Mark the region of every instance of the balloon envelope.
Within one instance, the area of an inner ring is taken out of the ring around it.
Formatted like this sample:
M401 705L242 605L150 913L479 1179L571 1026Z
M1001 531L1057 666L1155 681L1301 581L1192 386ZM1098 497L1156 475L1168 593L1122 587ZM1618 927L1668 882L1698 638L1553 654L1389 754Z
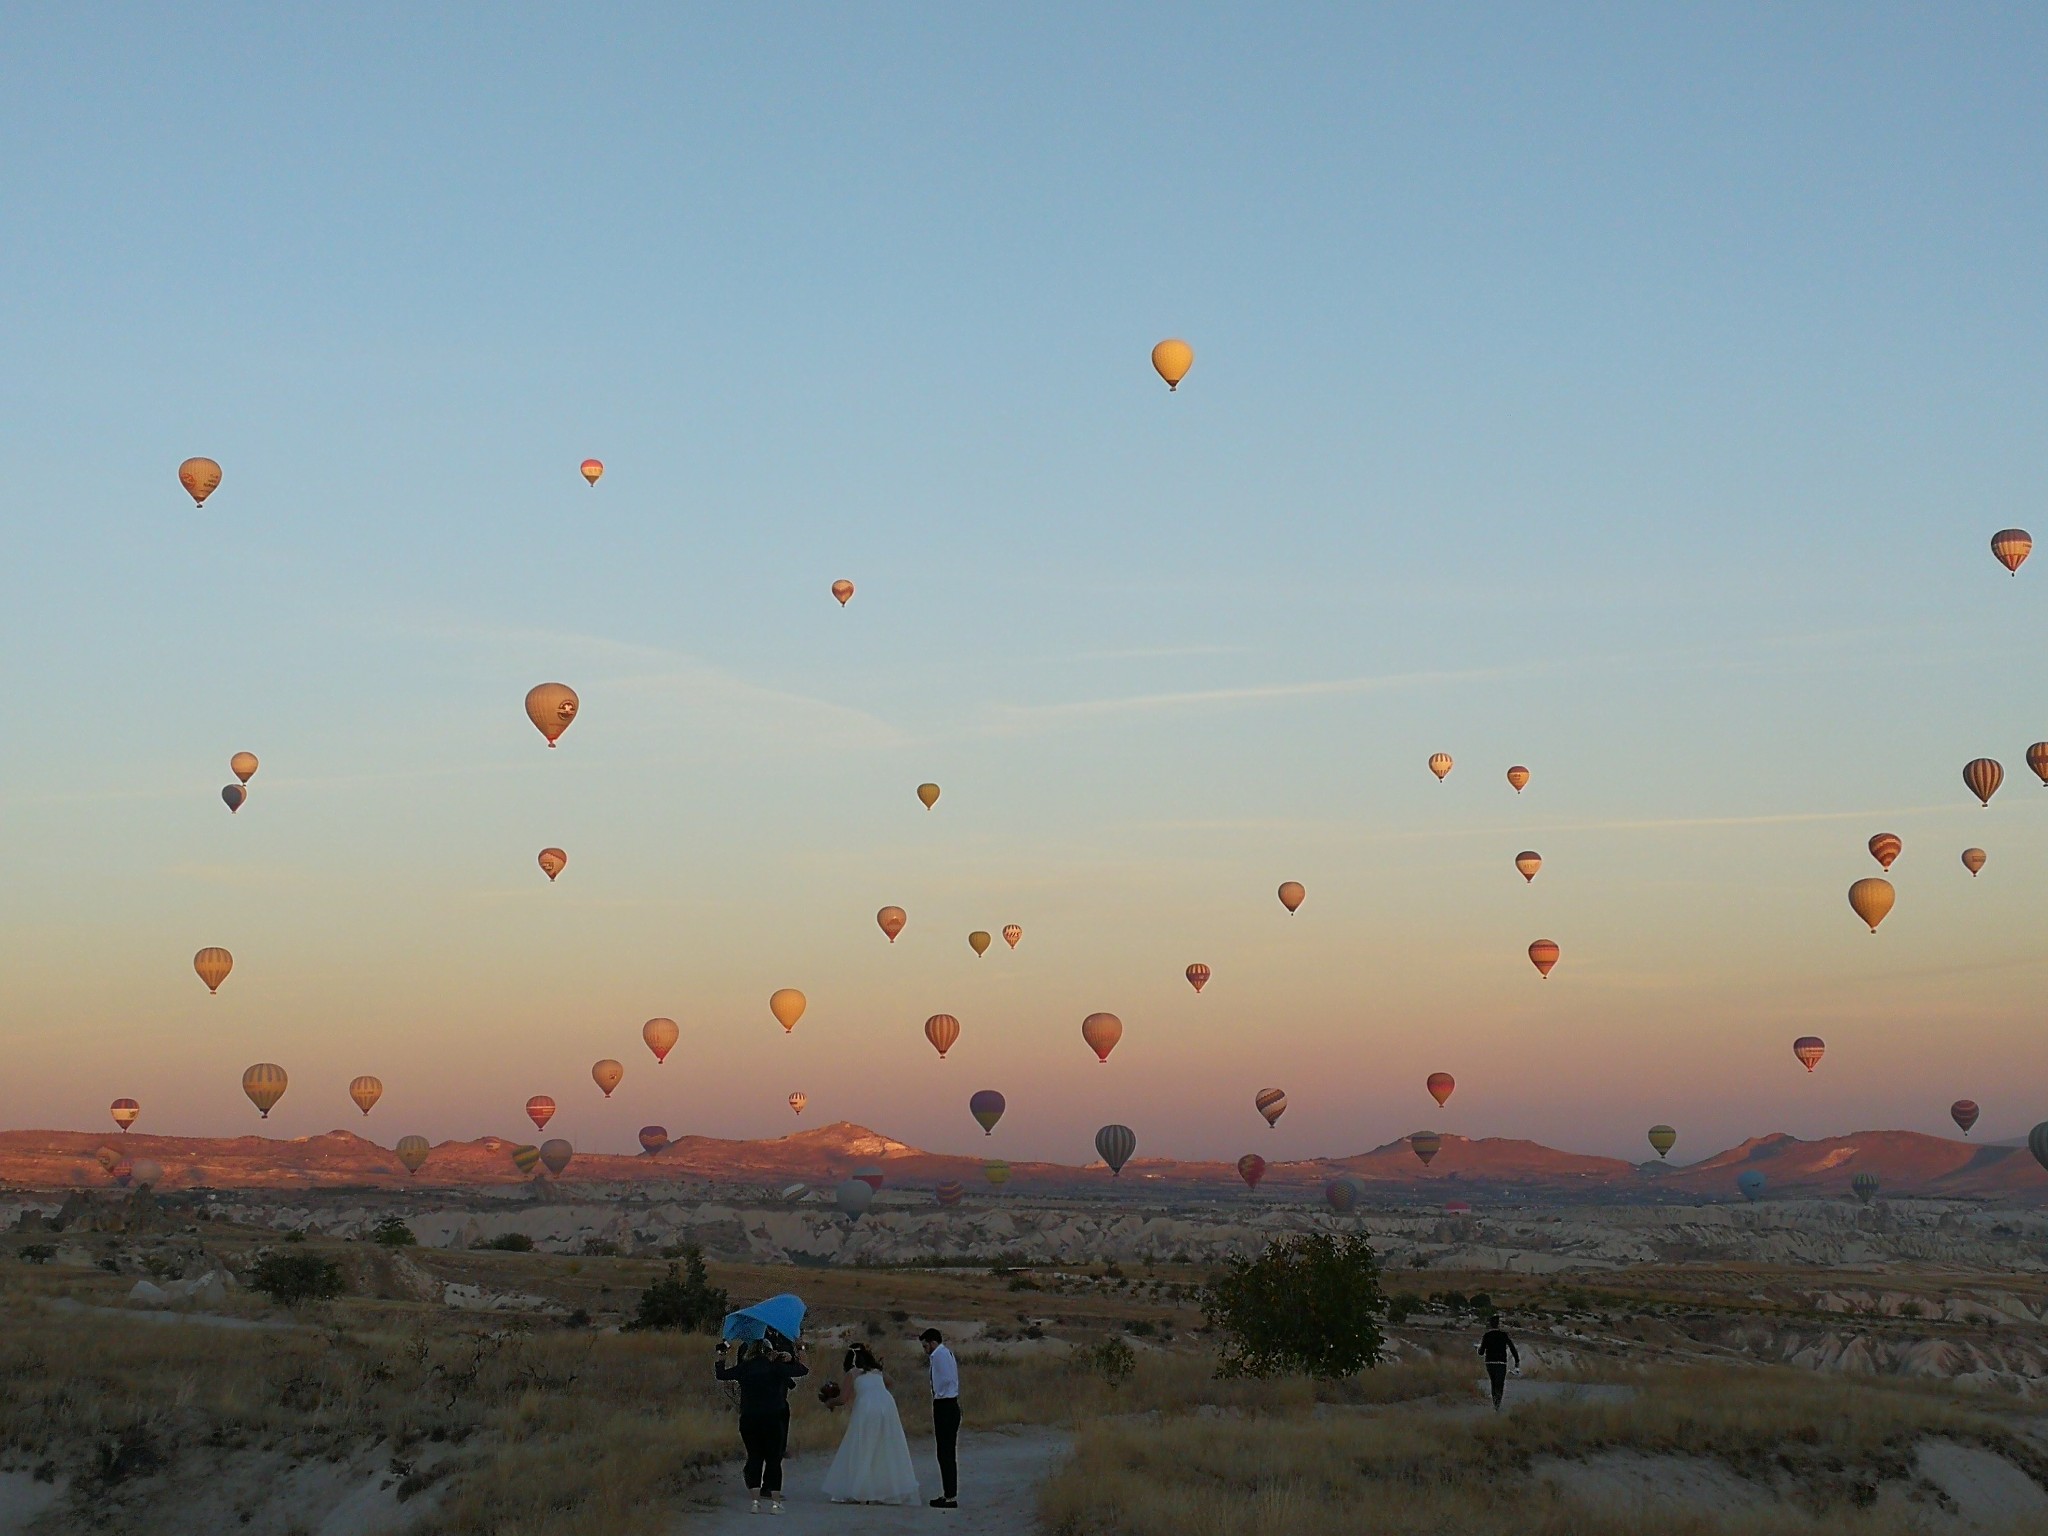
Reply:
M645 1021L642 1030L643 1040L660 1065L677 1042L679 1037L679 1028L675 1020L665 1017L656 1017Z
M580 472L590 486L594 487L604 472L604 465L600 460L593 458L587 458L580 466Z
M1332 1209L1339 1214L1348 1213L1356 1205L1359 1194L1358 1185L1350 1177L1340 1177L1326 1184L1324 1194L1326 1201Z
M1753 1202L1759 1199L1765 1186L1765 1176L1757 1170L1749 1169L1741 1172L1737 1178L1737 1187L1746 1199Z
M842 578L833 582L831 588L832 594L842 607L848 604L855 591L854 584L850 581Z
M569 1164L573 1156L573 1145L565 1139L555 1138L543 1142L539 1148L540 1160L552 1174L559 1176Z
M194 969L212 993L216 991L232 970L233 958L227 949L216 947L208 947L200 949L194 956Z
M246 1069L241 1080L245 1094L259 1110L261 1117L267 1118L269 1111L283 1097L288 1085L288 1078L283 1068L272 1063L259 1063Z
M1445 1105L1455 1089L1455 1079L1451 1074L1443 1072L1434 1072L1429 1075L1426 1081L1427 1090L1441 1108Z
M1432 755L1428 762L1429 771L1441 782L1446 779L1455 764L1450 754L1440 752Z
M1255 1189L1267 1170L1266 1160L1254 1153L1249 1153L1239 1159L1236 1166L1240 1177L1249 1189Z
M119 1165L121 1160L119 1152L110 1147L101 1146L95 1154L95 1159L104 1170L110 1172Z
M863 1215L873 1202L876 1192L874 1188L865 1181L857 1178L850 1178L839 1183L834 1190L834 1203L842 1214L856 1221Z
M984 1165L984 1177L990 1185L999 1187L1008 1182L1011 1176L1010 1166L1003 1160L991 1160Z
M1649 1128L1648 1139L1661 1160L1665 1157L1675 1144L1677 1137L1675 1129L1667 1125L1660 1124Z
M1088 1015L1080 1028L1085 1042L1097 1055L1100 1062L1106 1063L1111 1052L1120 1039L1123 1026L1115 1014L1100 1012Z
M938 1203L945 1207L956 1206L962 1201L964 1191L957 1181L945 1181L937 1185L934 1192Z
M1980 1116L1979 1106L1973 1101L1968 1099L1959 1099L1952 1104L1950 1111L1951 1117L1960 1130L1966 1135L1970 1133Z
M926 1037L938 1053L942 1061L959 1036L960 1026L956 1018L948 1014L936 1014L927 1019L924 1028Z
M1902 851L1902 840L1894 833L1880 833L1873 836L1868 843L1869 850L1882 868L1888 870Z
M1993 536L1990 546L1994 555L2008 571L2015 574L2031 552L2031 537L2025 530L2012 528L2003 530Z
M772 994L769 1003L771 1014L784 1029L786 1033L792 1031L806 1009L807 1001L802 991L791 988L782 988Z
M1864 920L1873 934L1892 909L1896 898L1895 890L1889 881L1878 877L1869 877L1855 881L1849 889L1848 898L1852 909L1860 919Z
M1875 1173L1865 1171L1855 1174L1851 1182L1852 1190L1859 1202L1868 1204L1879 1191L1881 1181Z
M992 940L989 932L977 930L968 934L968 942L971 949L979 956L983 956L991 946Z
M382 1096L383 1086L378 1078L366 1075L354 1078L349 1084L348 1093L363 1115L367 1116Z
M1531 772L1526 766L1516 765L1509 768L1506 775L1508 781L1515 790L1519 794L1531 779Z
M1412 1134L1409 1138L1412 1150L1425 1167L1429 1165L1441 1149L1441 1136L1435 1132L1420 1132Z
M223 480L221 466L210 458L199 456L190 458L180 463L177 478L194 500L196 505L201 505Z
M1516 869L1523 874L1526 882L1533 882L1535 875L1539 872L1543 862L1540 854L1532 850L1525 850L1516 856L1514 862Z
M1557 963L1561 954L1560 948L1553 940L1539 939L1528 946L1529 958L1542 977L1546 978Z
M1278 898L1285 909L1291 914L1298 910L1305 898L1305 888L1300 882L1288 881L1282 883L1277 890Z
M561 683L543 683L529 690L525 699L525 708L530 719L547 741L550 747L554 746L576 716L580 702L574 690Z
M241 783L246 784L258 770L259 762L255 754L241 750L233 755L230 763L231 771Z
M935 783L928 782L919 785L916 792L919 799L927 809L932 808L940 797L942 789Z
M148 1158L137 1158L131 1165L132 1180L138 1187L153 1188L160 1184L164 1177L164 1170L160 1164Z
M1018 925L1013 923L1005 926L1002 930L1002 935L1007 945L1014 950L1021 939L1023 929Z
M221 789L221 798L234 815L246 801L248 793L242 784L230 784Z
M1987 862L1987 855L1982 848L1971 847L1964 849L1960 857L1963 864L1975 878Z
M969 1105L971 1117L984 1129L986 1135L991 1133L1006 1111L1006 1099L997 1090L985 1089L975 1092L970 1098Z
M791 1093L788 1097L788 1103L794 1113L800 1116L807 1102L807 1094L801 1091Z
M2026 760L2028 767L2034 771L2045 786L2048 786L2048 741L2032 743L2026 751Z
M1803 1036L1794 1041L1793 1050L1795 1056L1805 1067L1811 1074L1825 1053L1825 1041L1816 1036Z
M406 1135L398 1141L395 1148L396 1154L409 1173L416 1173L429 1156L430 1145L425 1137L417 1135Z
M1211 975L1211 969L1205 964L1196 963L1187 966L1185 974L1194 991L1199 995Z
M607 1099L612 1093L623 1080L624 1072L623 1064L614 1059L606 1058L595 1062L591 1069L591 1077Z
M537 858L539 866L552 883L565 867L568 860L565 850L554 847L548 847L540 851Z
M1254 1100L1255 1110L1264 1117L1270 1128L1277 1126L1277 1122L1287 1109L1287 1094L1278 1088L1267 1088L1256 1092Z
M903 908L895 906L885 906L878 911L876 918L878 925L892 944L907 924L907 915Z
M2048 1120L2036 1125L2030 1132L2028 1138L2028 1147L2031 1154L2044 1169L2048 1169Z
M517 1170L522 1174L531 1174L539 1164L541 1153L538 1145L522 1144L513 1148L510 1154Z
M1193 351L1189 344L1179 338L1168 338L1157 343L1151 352L1151 360L1156 372L1168 385L1170 391L1174 391L1193 365Z
M535 1095L526 1102L525 1110L538 1130L544 1130L547 1123L555 1115L557 1107L553 1099L546 1095Z
M123 1131L127 1130L140 1115L140 1105L135 1099L122 1097L113 1100L109 1110L112 1118Z
M857 1180L867 1183L872 1190L878 1192L885 1181L885 1176L879 1168L870 1165L856 1169L852 1177Z
M643 1151L650 1155L657 1153L669 1145L669 1137L665 1127L658 1125L647 1125L640 1128L637 1139Z
M2002 783L2003 769L1997 761L1987 758L1978 758L1965 765L1963 776L1966 785L1985 808Z
M1131 1129L1120 1124L1109 1124L1100 1128L1095 1137L1095 1147L1098 1155L1109 1168L1114 1178L1135 1151L1136 1138Z

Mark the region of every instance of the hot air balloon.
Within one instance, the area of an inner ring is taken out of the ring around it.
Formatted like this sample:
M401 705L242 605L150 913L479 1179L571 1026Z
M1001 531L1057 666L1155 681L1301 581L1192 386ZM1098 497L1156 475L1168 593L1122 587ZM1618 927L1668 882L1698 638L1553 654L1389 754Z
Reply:
M1961 861L1975 879L1987 861L1986 851L1980 848L1971 847L1965 849L1960 856Z
M1268 1166L1265 1159L1257 1154L1249 1153L1239 1158L1236 1165L1240 1177L1250 1190L1255 1190L1260 1181L1264 1176Z
M221 789L221 798L233 815L246 801L249 794L242 784L230 784Z
M543 683L531 689L525 697L525 708L530 719L552 749L576 716L580 702L574 690L561 683Z
M1427 1090L1441 1109L1445 1105L1455 1089L1455 1079L1451 1074L1443 1072L1432 1072L1425 1081Z
M1182 339L1170 338L1156 344L1151 353L1152 364L1159 376L1168 384L1170 392L1177 390L1178 383L1185 377L1193 362L1192 347Z
M1120 1171L1135 1151L1137 1137L1128 1127L1118 1124L1109 1124L1100 1128L1095 1137L1095 1147L1098 1155L1109 1168L1113 1177L1120 1175Z
M289 1078L282 1067L268 1063L259 1063L248 1068L241 1077L244 1093L258 1109L262 1118L267 1118L270 1111L286 1092Z
M233 957L226 949L218 947L207 947L199 950L194 957L193 964L196 972L212 993L217 993L219 987L233 968Z
M1446 1215L1457 1217L1470 1215L1472 1211L1471 1205L1464 1201L1454 1200L1445 1203L1443 1209Z
M556 1103L549 1095L535 1095L528 1100L525 1107L527 1113L539 1131L544 1131L546 1125L556 1113Z
M1825 1053L1825 1042L1818 1036L1801 1036L1793 1043L1793 1052L1809 1073L1813 1072Z
M373 1076L365 1075L354 1078L349 1084L348 1094L366 1118L383 1094L383 1086L380 1080Z
M105 1171L112 1172L121 1160L119 1152L110 1147L103 1146L95 1153L95 1158L98 1163Z
M1267 1088L1256 1092L1254 1102L1255 1110L1264 1117L1270 1128L1276 1127L1278 1119L1284 1114L1287 1107L1287 1097L1284 1091L1277 1088Z
M2003 775L2002 767L1997 761L1987 758L1979 758L1968 763L1963 770L1963 779L1970 791L1980 799L1980 805L1987 808L1990 800L2002 783Z
M665 1127L658 1125L649 1125L639 1128L638 1141L644 1153L651 1155L657 1154L669 1144L669 1137Z
M834 1201L837 1209L851 1220L857 1221L872 1204L876 1191L866 1182L857 1178L850 1178L839 1183L834 1190Z
M605 1058L594 1063L591 1069L592 1079L608 1099L623 1079L624 1073L623 1065L615 1059Z
M1855 1174L1851 1181L1851 1187L1855 1196L1860 1203L1868 1204L1878 1193L1880 1186L1880 1180L1877 1174L1868 1171Z
M1542 859L1539 853L1532 850L1526 850L1517 854L1514 860L1514 867L1525 877L1525 882L1532 882L1542 865Z
M1295 913L1305 900L1305 888L1300 882L1288 881L1282 883L1277 890L1278 898L1285 909L1291 914Z
M779 1193L781 1198L792 1203L800 1202L809 1192L809 1186L799 1181L782 1187Z
M108 1171L117 1186L125 1188L130 1184L133 1174L132 1165L125 1161L119 1161Z
M1526 766L1516 765L1508 769L1506 775L1508 781L1518 794L1522 791L1531 778L1531 772Z
M673 1049L679 1038L679 1027L673 1019L665 1017L649 1018L643 1025L642 1032L643 1041L656 1058L658 1065L664 1062L667 1054Z
M1187 966L1185 974L1194 991L1199 995L1211 976L1211 970L1206 964L1196 963Z
M970 1097L969 1105L971 1117L984 1129L985 1134L991 1134L1006 1110L1006 1100L999 1091L985 1089L977 1091Z
M902 908L895 906L885 906L878 911L876 918L878 925L892 944L907 924L907 915Z
M1325 1184L1324 1196L1331 1209L1339 1214L1349 1213L1354 1207L1359 1197L1359 1186L1351 1177L1340 1177Z
M919 785L916 792L919 799L928 810L934 807L941 794L940 787L935 783L928 782Z
M230 762L231 771L240 783L246 785L258 770L259 761L255 754L241 750L233 755Z
M1895 890L1889 881L1876 877L1868 877L1852 883L1848 893L1849 903L1857 916L1866 922L1872 934L1892 909L1895 901Z
M983 956L991 946L992 940L990 935L987 931L975 930L968 935L968 942L971 949L976 953L977 957Z
M1677 1133L1671 1126L1659 1124L1650 1128L1648 1132L1648 1140L1661 1159L1665 1158L1677 1140Z
M1560 958L1561 952L1559 947L1553 940L1539 939L1528 946L1528 954L1531 962L1545 980Z
M510 1154L517 1170L523 1175L531 1175L540 1162L541 1151L538 1145L523 1144L514 1147Z
M2048 1120L2038 1124L2029 1132L2027 1145L2030 1152L2036 1160L2044 1169L2048 1169Z
M1760 1198L1765 1186L1765 1177L1760 1171L1753 1169L1746 1169L1739 1174L1736 1181L1738 1188L1747 1201L1755 1202Z
M772 994L769 1002L770 1012L787 1033L791 1032L805 1011L807 1000L801 991L791 988L782 988Z
M218 462L206 457L191 457L182 462L178 470L178 479L197 505L201 505L222 481L222 471Z
M984 1177L991 1186L1000 1187L1009 1181L1012 1172L1007 1162L1000 1160L991 1160L984 1165Z
M964 1193L961 1185L955 1181L944 1181L936 1186L934 1192L938 1204L949 1208L960 1204Z
M1868 843L1869 851L1883 869L1888 870L1902 851L1902 840L1894 833L1880 833L1873 836Z
M565 1139L555 1138L543 1142L539 1149L540 1162L554 1175L559 1177L569 1164L573 1156L573 1145Z
M885 1181L885 1176L879 1168L870 1165L855 1169L852 1177L868 1184L871 1189L878 1193Z
M1122 1031L1121 1021L1114 1014L1099 1012L1088 1015L1080 1027L1084 1040L1097 1055L1100 1063L1106 1063L1111 1052L1120 1039Z
M564 850L554 847L541 849L537 857L539 866L552 884L565 867L568 860Z
M942 1061L958 1037L961 1029L955 1017L944 1013L933 1015L926 1020L924 1031L927 1039L938 1052Z
M161 1165L151 1159L139 1158L134 1160L131 1166L131 1173L134 1184L141 1188L154 1188L162 1182L165 1172Z
M1431 1131L1412 1133L1409 1138L1411 1149L1426 1168L1441 1149L1442 1139L1438 1133Z
M2032 543L2030 535L2023 529L2012 528L2003 530L1993 536L1990 546L1994 556L2014 575L2030 554Z
M854 583L843 578L834 581L831 586L831 593L838 601L842 608L848 604L855 591Z
M1950 1110L1951 1118L1965 1135L1969 1134L1980 1116L1979 1106L1973 1101L1968 1099L1959 1099L1952 1104Z
M139 1102L131 1098L122 1097L113 1100L110 1109L111 1116L122 1131L126 1132L139 1116L140 1112Z
M1428 768L1440 782L1444 781L1454 766L1453 758L1448 754L1439 752L1432 755L1428 761Z
M580 472L587 483L593 488L604 473L604 465L600 460L593 458L588 458L580 464Z
M2048 786L2048 741L2034 743L2026 750L2026 760L2028 767L2034 771L2044 786Z
M399 1139L394 1149L398 1158L407 1169L409 1174L415 1174L428 1158L431 1146L425 1137L417 1135L408 1135Z
M788 1097L788 1102L794 1114L800 1116L807 1102L807 1094L801 1091L791 1093Z
M1020 925L1012 923L1005 926L1002 930L1002 936L1009 947L1014 950L1021 939L1023 930Z

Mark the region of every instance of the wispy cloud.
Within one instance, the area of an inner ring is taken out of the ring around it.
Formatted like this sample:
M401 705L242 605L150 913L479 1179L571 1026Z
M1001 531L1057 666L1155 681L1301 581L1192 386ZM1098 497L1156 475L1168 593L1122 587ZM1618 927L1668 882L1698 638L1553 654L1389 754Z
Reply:
M1107 717L1187 709L1224 709L1298 699L1364 694L1510 676L1520 669L1488 668L1459 671L1430 671L1122 696L1038 705L996 704L986 708L985 729L991 735L1019 735L1036 727Z

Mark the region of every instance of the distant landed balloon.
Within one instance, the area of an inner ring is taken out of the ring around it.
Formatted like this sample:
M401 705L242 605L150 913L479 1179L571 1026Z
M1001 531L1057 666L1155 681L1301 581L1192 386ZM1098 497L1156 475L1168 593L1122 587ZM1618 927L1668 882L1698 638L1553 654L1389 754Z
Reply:
M1994 555L2009 572L2015 574L2028 557L2032 546L2031 536L2024 530L2010 527L1993 535L1990 546Z
M193 457L181 462L178 471L178 479L197 505L201 505L222 481L222 468L216 461L206 457Z
M842 1181L835 1187L834 1202L840 1213L857 1222L872 1204L876 1191L865 1181L855 1178Z
M1118 1124L1109 1124L1100 1128L1095 1137L1095 1147L1098 1155L1109 1168L1113 1177L1120 1175L1120 1171L1135 1151L1137 1137L1128 1127Z
M587 458L580 466L580 472L588 485L594 487L603 474L605 466L600 460L593 458Z
M807 1001L802 991L791 988L782 988L773 993L769 1001L771 1014L787 1033L792 1031L806 1009Z
M781 1198L788 1202L795 1203L802 1200L810 1191L808 1185L800 1182L796 1182L782 1187L779 1193Z
M1085 1042L1097 1055L1100 1063L1106 1063L1110 1054L1120 1039L1123 1026L1116 1015L1104 1012L1089 1014L1080 1028Z
M1539 939L1528 946L1528 954L1531 962L1545 980L1560 958L1561 952L1560 948L1553 940Z
M1952 1104L1950 1110L1951 1117L1960 1130L1966 1135L1970 1133L1980 1116L1979 1106L1973 1101L1968 1099L1959 1099Z
M975 930L968 935L968 942L971 949L976 953L977 957L984 956L992 943L991 935L987 931Z
M233 957L226 949L218 947L206 947L195 953L193 964L196 972L212 993L217 993L219 987L233 969Z
M1880 833L1873 836L1868 843L1869 851L1883 869L1888 870L1902 851L1902 840L1894 833Z
M537 857L539 866L552 884L566 866L568 859L565 851L555 847L549 847L541 850Z
M960 1204L964 1193L961 1185L955 1181L944 1181L935 1187L934 1194L939 1205L949 1208Z
M2034 771L2044 786L2048 786L2048 741L2034 743L2026 750L2026 760L2028 767Z
M665 1017L649 1018L643 1025L642 1032L643 1041L660 1065L679 1040L679 1028L675 1020Z
M546 1125L555 1115L557 1108L555 1101L548 1095L535 1095L526 1102L526 1112L535 1125L537 1130L544 1131Z
M540 1162L541 1152L539 1145L523 1144L514 1147L510 1154L516 1169L523 1175L530 1175Z
M1451 755L1440 752L1432 755L1428 761L1428 768L1440 782L1444 781L1454 766L1454 761Z
M1331 1209L1339 1214L1349 1213L1355 1206L1359 1197L1359 1187L1351 1177L1338 1177L1325 1185L1324 1196Z
M2038 1124L2030 1131L2027 1144L2030 1152L2036 1160L2044 1169L2048 1169L2048 1120Z
M573 1158L573 1145L565 1139L555 1138L543 1142L539 1149L540 1161L553 1175L560 1177Z
M131 1170L134 1185L143 1188L153 1188L161 1184L165 1174L163 1167L152 1159L139 1158L132 1161Z
M1858 917L1866 922L1871 933L1875 934L1879 925L1892 909L1896 898L1895 890L1889 881L1874 876L1854 881L1848 892L1849 903Z
M1429 1131L1412 1133L1409 1138L1411 1149L1426 1168L1441 1150L1442 1138L1438 1133Z
M594 1063L591 1069L592 1079L608 1099L623 1080L625 1074L623 1065L615 1059L605 1058Z
M1287 1094L1278 1088L1267 1088L1256 1092L1254 1100L1255 1110L1264 1117L1270 1128L1275 1128L1279 1119L1285 1113L1287 1106Z
M907 915L903 908L895 906L885 906L878 911L876 918L878 925L892 944L907 924Z
M1984 849L1974 847L1964 849L1959 858L1975 879L1987 862L1987 855Z
M1472 1208L1468 1202L1454 1200L1445 1203L1443 1207L1445 1214L1453 1216L1467 1216L1471 1214Z
M574 690L561 683L543 683L531 689L525 697L525 708L530 719L552 749L576 716L580 702Z
M1997 761L1987 758L1979 758L1968 763L1963 770L1964 783L1980 801L1980 805L1987 808L1990 800L2002 783L2003 769Z
M428 1158L431 1146L425 1137L417 1135L408 1135L399 1139L394 1149L397 1156L410 1174L415 1174Z
M1428 1075L1426 1082L1427 1090L1441 1109L1455 1090L1455 1079L1451 1074L1443 1072L1435 1072Z
M1002 936L1009 947L1014 950L1021 939L1023 931L1021 926L1013 923L1005 926L1002 930Z
M1265 1174L1268 1166L1266 1160L1257 1154L1252 1153L1241 1156L1236 1165L1239 1176L1250 1190L1254 1190Z
M928 782L919 785L916 792L919 799L928 810L934 807L941 794L940 786L935 783Z
M854 583L842 578L833 582L831 586L831 592L843 608L848 604L855 591Z
M95 1154L96 1162L106 1171L110 1172L121 1162L120 1153L112 1147L101 1146Z
M1006 1111L1006 1098L996 1090L985 1089L976 1092L970 1097L969 1104L971 1117L984 1129L985 1135L991 1133Z
M1677 1133L1673 1127L1659 1124L1649 1128L1648 1139L1660 1159L1665 1159L1677 1140Z
M233 755L230 762L231 771L239 782L246 785L258 770L259 761L255 754L241 750Z
M1518 794L1523 790L1531 778L1531 772L1526 766L1516 765L1508 769L1506 775L1508 781Z
M1169 338L1156 344L1151 353L1151 360L1156 372L1168 385L1170 392L1175 391L1192 366L1194 350L1184 340Z
M885 1176L879 1168L870 1165L854 1170L853 1178L867 1184L873 1191L878 1192L885 1182Z
M788 1097L788 1102L794 1114L800 1116L807 1102L807 1094L801 1091L791 1093Z
M139 1116L140 1108L138 1101L124 1097L113 1100L110 1109L111 1116L122 1131L126 1132Z
M1194 991L1199 995L1210 978L1211 974L1210 967L1205 964L1197 963L1187 966L1185 974Z
M283 1068L271 1063L260 1063L247 1068L242 1077L242 1084L245 1094L258 1109L262 1118L267 1118L270 1111L285 1093L288 1085L288 1078Z
M1825 1042L1819 1036L1801 1036L1793 1043L1793 1053L1810 1074L1824 1056Z
M665 1127L658 1125L648 1125L640 1128L637 1138L644 1154L653 1155L658 1153L669 1145L669 1137Z
M991 1160L984 1165L984 1177L991 1186L1000 1187L1008 1182L1011 1176L1010 1166L1003 1160Z
M926 1020L924 1031L927 1039L937 1051L942 1061L960 1035L960 1025L955 1017L944 1013L933 1015Z
M1852 1191L1859 1202L1867 1204L1879 1193L1880 1183L1879 1175L1868 1171L1855 1174L1851 1182Z
M1542 859L1539 853L1532 850L1526 850L1517 854L1514 861L1514 866L1524 877L1526 882L1532 882L1542 865Z
M1305 888L1300 882L1288 881L1280 885L1277 892L1279 901L1290 914L1295 913L1305 900Z
M1739 1174L1736 1181L1738 1188L1747 1201L1755 1202L1760 1199L1765 1186L1765 1175L1754 1169L1746 1169Z
M348 1094L364 1116L368 1116L383 1094L383 1086L380 1080L373 1076L365 1075L354 1078L349 1084Z
M248 799L248 792L242 784L230 784L221 789L221 798L233 815Z

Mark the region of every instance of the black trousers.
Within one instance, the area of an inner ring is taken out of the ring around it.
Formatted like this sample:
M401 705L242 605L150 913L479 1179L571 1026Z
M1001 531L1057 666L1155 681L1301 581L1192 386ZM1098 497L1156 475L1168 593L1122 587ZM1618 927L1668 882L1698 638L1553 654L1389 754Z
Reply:
M1507 1361L1494 1362L1488 1361L1486 1367L1490 1380L1493 1405L1498 1408L1502 1402L1508 1368Z
M933 1418L937 1458L941 1475L944 1496L949 1499L956 1498L958 1490L957 1443L961 1419L961 1410L958 1398L933 1399Z
M747 1453L744 1476L747 1488L769 1495L779 1495L782 1487L782 1465L788 1438L789 1415L786 1407L779 1412L764 1414L742 1414L739 1423L740 1433Z

